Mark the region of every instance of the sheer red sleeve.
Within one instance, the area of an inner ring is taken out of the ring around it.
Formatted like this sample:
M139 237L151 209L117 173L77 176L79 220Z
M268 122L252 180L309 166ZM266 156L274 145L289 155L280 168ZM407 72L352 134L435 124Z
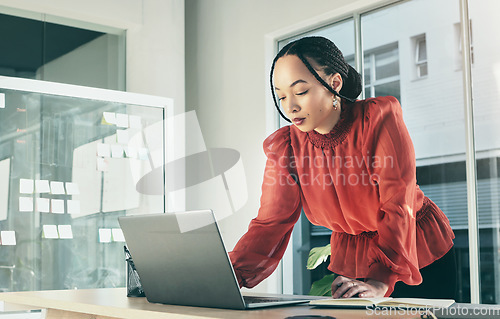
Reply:
M419 208L417 199L416 168L415 154L412 141L403 120L401 106L395 97L385 97L367 101L374 104L369 106L366 121L367 137L365 147L365 151L371 159L370 167L374 181L378 184L380 206L377 215L377 235L372 242L368 254L370 264L367 278L378 280L390 285L387 295L392 293L395 282L400 281L413 285L421 283L422 279L418 265L416 242L416 213Z
M250 288L255 286L270 275L276 268L286 249L293 227L299 216L302 208L300 190L294 170L292 151L290 143L290 127L284 127L271 135L264 142L264 149L267 159L263 183L260 207L257 217L252 220L247 231L229 254L240 286L244 286Z

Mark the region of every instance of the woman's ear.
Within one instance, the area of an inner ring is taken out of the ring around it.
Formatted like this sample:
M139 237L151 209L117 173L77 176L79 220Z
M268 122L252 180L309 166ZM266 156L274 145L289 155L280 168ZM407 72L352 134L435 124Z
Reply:
M335 73L330 79L330 85L338 94L342 88L343 83L341 75L339 73Z

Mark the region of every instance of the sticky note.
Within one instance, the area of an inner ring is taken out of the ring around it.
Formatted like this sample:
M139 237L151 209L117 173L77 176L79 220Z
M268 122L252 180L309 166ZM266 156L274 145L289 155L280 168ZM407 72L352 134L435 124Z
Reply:
M99 242L104 243L108 243L112 241L112 234L111 229L107 228L102 228L100 229L99 230Z
M126 157L131 158L137 158L138 156L138 152L136 148L134 147L124 147L124 152L125 150Z
M108 125L112 125L116 124L116 114L111 112L103 112L103 118L102 116L101 124Z
M50 186L52 195L53 194L66 194L63 182L55 181L50 181Z
M1 244L4 245L16 245L16 242L15 231L1 231L0 234Z
M97 160L97 171L108 171L108 161L106 159L98 157Z
M51 190L50 189L49 181L47 180L35 180L35 192L38 193L50 193Z
M69 195L76 195L80 194L79 187L77 183L67 182L65 184L66 189L66 193Z
M110 145L108 144L104 144L100 143L98 144L97 145L97 156L102 157L111 157L111 152Z
M127 114L116 113L116 123L117 127L119 127L128 128L129 124L129 118Z
M116 133L117 139L117 143L122 144L128 144L129 140L129 132L126 130L117 130Z
M59 225L57 226L59 234L59 238L64 239L72 239L73 237L73 235L71 225Z
M34 189L34 181L30 179L20 179L20 193L25 194L29 194L33 193Z
M34 209L33 204L33 198L29 197L19 197L19 211L22 212L33 212Z
M141 160L147 160L148 158L148 150L145 148L140 148L138 151L138 158Z
M80 201L78 200L67 200L67 212L70 214L80 214L80 206L81 208Z
M0 93L0 108L5 108L5 95L4 93Z
M118 242L125 242L125 239L122 230L119 228L112 228L112 237L113 241Z
M38 198L36 199L36 203L37 211L40 212L49 213L50 211L50 199L46 198Z
M111 148L112 158L123 158L123 147L120 145L111 145Z
M64 200L56 199L51 199L52 213L60 214L64 214Z
M142 128L141 118L140 116L130 115L129 118L129 127L132 128L138 128L138 129Z
M49 239L55 239L59 238L58 230L56 225L43 225L43 237Z

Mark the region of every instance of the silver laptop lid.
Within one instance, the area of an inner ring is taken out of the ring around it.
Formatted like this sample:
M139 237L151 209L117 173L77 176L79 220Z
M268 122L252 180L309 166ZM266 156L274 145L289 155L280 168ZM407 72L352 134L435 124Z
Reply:
M239 309L245 309L245 307L233 269L220 235L214 215L211 210L120 217L119 222L138 272L148 301L152 302L181 305Z

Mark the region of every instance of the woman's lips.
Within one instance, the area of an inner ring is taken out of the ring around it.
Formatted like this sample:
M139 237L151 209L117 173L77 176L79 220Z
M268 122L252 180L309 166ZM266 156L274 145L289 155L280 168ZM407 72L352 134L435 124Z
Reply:
M304 122L305 118L295 118L294 117L293 122L295 125L300 125Z

